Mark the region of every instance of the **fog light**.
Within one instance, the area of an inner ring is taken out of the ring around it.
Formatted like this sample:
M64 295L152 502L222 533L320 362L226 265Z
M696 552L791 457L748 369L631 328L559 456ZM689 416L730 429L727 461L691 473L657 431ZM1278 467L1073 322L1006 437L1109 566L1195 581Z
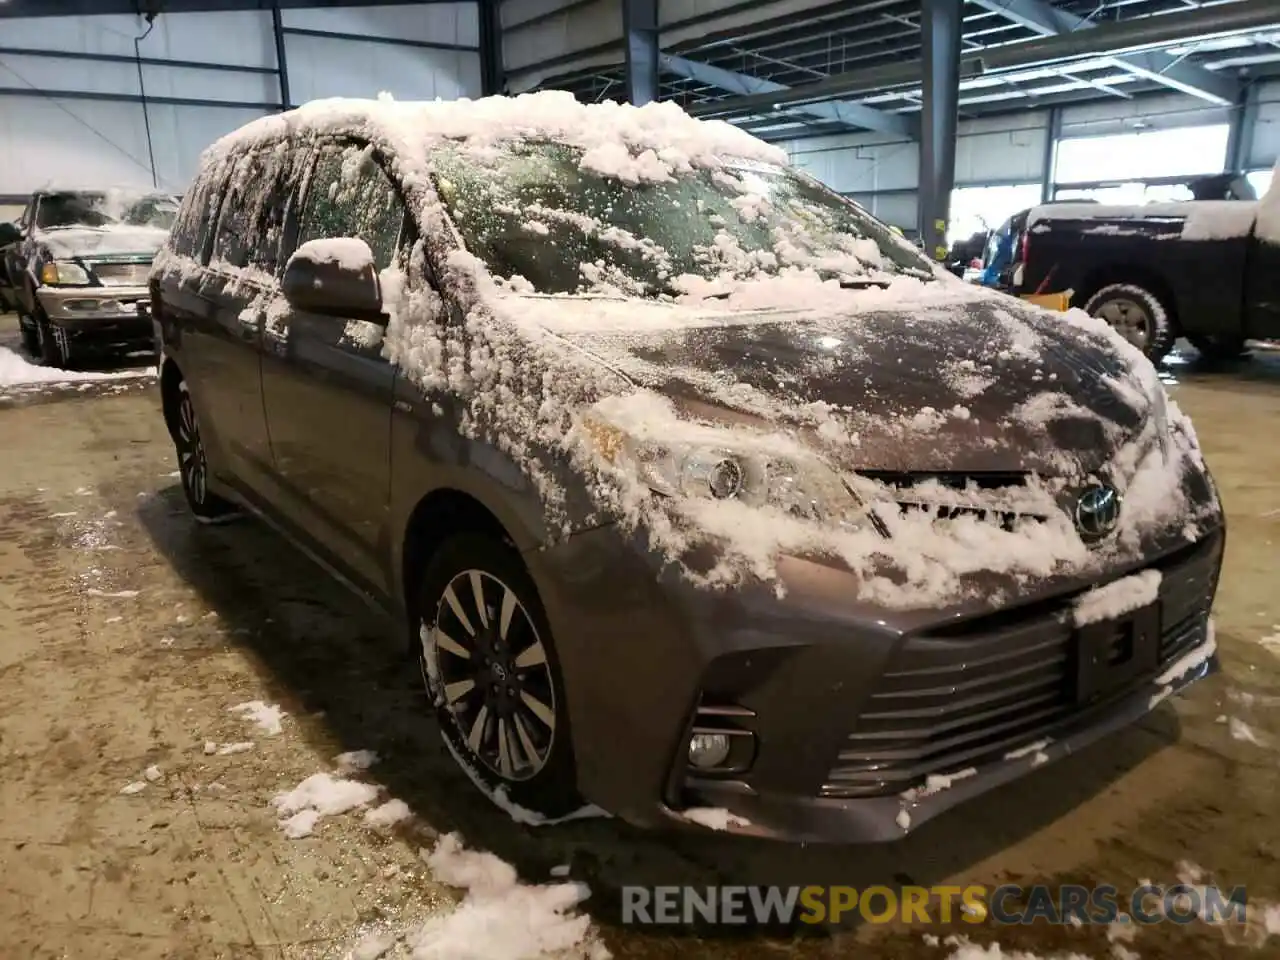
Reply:
M692 766L702 769L710 769L723 765L730 755L730 741L728 736L724 734L699 734L692 735L688 749L689 762Z

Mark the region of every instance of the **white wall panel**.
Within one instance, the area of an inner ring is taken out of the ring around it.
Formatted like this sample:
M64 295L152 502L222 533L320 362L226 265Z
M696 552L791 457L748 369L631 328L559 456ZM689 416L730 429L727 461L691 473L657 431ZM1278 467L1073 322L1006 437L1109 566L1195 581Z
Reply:
M327 97L375 97L386 90L399 100L474 97L480 95L480 64L478 54L288 34L286 38L286 53L292 98L296 104Z
M799 16L816 7L827 5L827 0L782 0L718 16L700 23L683 27L673 26L681 21L742 5L740 0L664 0L659 7L660 22L663 27L662 41L665 46L728 30L749 33L752 26L765 21ZM836 9L827 16L836 16L847 11ZM816 32L821 32L821 27L814 27Z
M476 4L472 2L446 3L433 3L405 6L381 6L357 8L287 9L282 11L282 22L287 27L424 42L448 43L466 46L479 46L479 30Z
M272 68L276 65L270 13L265 11L241 11L237 12L171 14L158 17L152 31L140 45L141 55L161 59L178 59ZM83 17L16 18L3 20L3 45L7 47L134 56L133 40L147 29L141 17L105 15Z
M856 195L852 197L874 216L884 222L905 229L914 230L918 228L918 195L914 192L905 193Z
M135 64L43 56L0 55L0 89L86 93L120 100L49 96L37 92L0 94L0 195L24 193L39 187L60 184L86 187L151 186L147 136ZM139 50L143 57L252 67L266 72L249 73L147 64L142 68L146 94L155 97L265 105L256 108L148 103L152 146L161 187L182 191L195 171L200 153L216 138L271 110L280 98L270 11L160 15ZM296 102L331 96L373 97L386 89L399 99L431 99L481 95L479 53L293 34L285 36L292 99ZM407 6L284 11L284 22L293 28L464 46L479 44L475 5L468 1ZM0 46L64 53L133 56L133 38L145 32L144 20L129 15L6 19L0 27Z
M521 69L548 59L567 56L605 43L620 42L622 35L622 14L620 0L597 0L593 3L528 25L503 30L504 66L509 73L518 73ZM622 54L616 51L607 58L615 63ZM563 72L573 66L560 65L551 72Z
M0 194L21 194L45 186L97 187L151 187L144 115L140 104L42 98L4 98L0 111ZM151 105L150 110L151 132L160 187L178 192L184 189L204 148L220 136L264 114L260 111Z
M1177 94L1138 97L1131 100L1115 99L1065 107L1062 112L1062 134L1064 138L1130 133L1137 129L1167 129L1181 127L1229 123L1231 107L1210 105L1201 99Z
M1248 166L1252 168L1268 168L1274 166L1280 157L1280 82L1273 82L1262 85L1258 92L1258 115L1253 137L1252 151L1247 161Z

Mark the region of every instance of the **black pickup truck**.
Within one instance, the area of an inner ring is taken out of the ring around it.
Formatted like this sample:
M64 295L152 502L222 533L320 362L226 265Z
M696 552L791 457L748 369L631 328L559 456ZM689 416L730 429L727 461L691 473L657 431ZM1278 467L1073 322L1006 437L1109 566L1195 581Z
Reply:
M1280 338L1280 187L1261 201L1233 200L1189 201L1128 207L1095 204L1056 204L1030 210L1013 292L1019 295L1069 293L1071 305L1107 321L1156 363L1166 355L1178 337L1185 337L1204 355L1218 359L1241 355L1247 340Z

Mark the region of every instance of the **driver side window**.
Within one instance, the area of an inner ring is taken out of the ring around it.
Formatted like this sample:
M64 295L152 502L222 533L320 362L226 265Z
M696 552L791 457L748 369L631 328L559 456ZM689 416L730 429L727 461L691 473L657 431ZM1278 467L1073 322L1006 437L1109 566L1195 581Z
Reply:
M298 245L317 239L357 237L366 241L373 254L376 268L380 271L390 266L394 258L405 217L405 209L393 183L374 158L371 150L354 145L333 145L322 148L312 174L302 215Z

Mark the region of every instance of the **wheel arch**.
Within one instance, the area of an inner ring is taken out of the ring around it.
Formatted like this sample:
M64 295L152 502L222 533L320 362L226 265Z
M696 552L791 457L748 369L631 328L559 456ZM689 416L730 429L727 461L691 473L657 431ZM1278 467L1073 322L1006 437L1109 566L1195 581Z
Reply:
M432 558L446 541L457 534L471 532L486 534L510 546L515 553L520 553L520 543L495 512L473 494L454 487L440 487L423 496L410 512L406 521L398 553L399 569L398 578L412 639L412 625L417 612L415 608L418 585Z
M177 439L177 408L179 397L179 385L184 379L183 374L176 361L171 357L165 356L162 361L160 375L160 385L163 417L171 438Z
M1082 309L1100 291L1109 286L1120 284L1136 286L1146 290L1156 297L1165 309L1170 324L1176 332L1180 327L1178 298L1172 285L1156 270L1136 264L1120 263L1106 265L1093 271L1073 294L1070 305Z

